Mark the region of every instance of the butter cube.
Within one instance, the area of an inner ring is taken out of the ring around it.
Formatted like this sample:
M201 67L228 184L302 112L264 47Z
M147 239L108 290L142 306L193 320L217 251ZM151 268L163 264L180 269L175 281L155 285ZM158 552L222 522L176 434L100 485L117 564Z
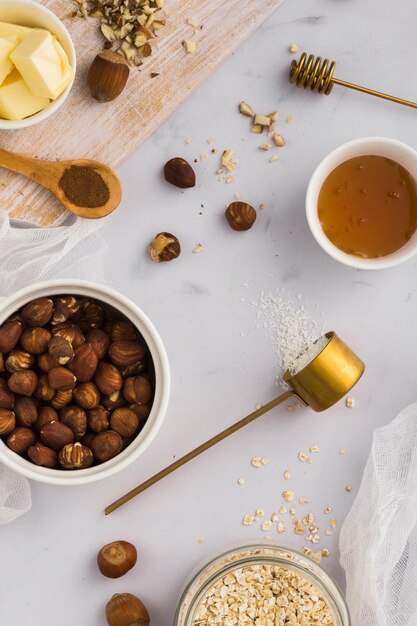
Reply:
M12 36L16 37L19 43L33 30L28 27L13 24L4 22L0 22L0 37L5 38Z
M29 90L23 79L17 71L13 70L0 86L0 117L4 119L13 120L21 120L34 114L46 107L50 101L48 98L34 96Z
M17 41L15 42L10 41L8 38L4 38L0 37L0 86L7 76L11 73L14 66L10 58L11 52L15 49L17 45Z
M56 99L73 79L73 72L65 52L60 44L52 36L48 31L37 30L33 29L14 50L11 54L11 59L34 96Z

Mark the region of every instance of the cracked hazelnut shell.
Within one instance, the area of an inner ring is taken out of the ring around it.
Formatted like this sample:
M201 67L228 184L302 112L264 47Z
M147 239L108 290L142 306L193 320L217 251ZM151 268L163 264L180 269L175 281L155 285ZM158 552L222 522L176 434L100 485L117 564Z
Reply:
M168 262L177 258L178 258L181 252L181 248L178 238L171 234L166 232L162 232L157 234L148 247L148 253L150 257L155 263Z
M236 231L245 231L250 229L253 225L257 216L256 211L250 204L240 201L236 201L229 204L229 205L225 212L226 219L232 229Z
M103 546L100 550L97 557L97 562L100 572L105 576L113 579L121 577L134 567L137 561L137 551L135 547L132 543L122 540L118 540Z

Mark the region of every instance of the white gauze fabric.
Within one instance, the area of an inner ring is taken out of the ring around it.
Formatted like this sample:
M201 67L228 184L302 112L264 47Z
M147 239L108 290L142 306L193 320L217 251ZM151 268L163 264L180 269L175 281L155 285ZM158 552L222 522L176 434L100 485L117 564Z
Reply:
M341 563L346 572L347 588L347 599L351 614L353 626L416 626L417 622L417 402L400 413L392 423L375 431L370 456L367 463L359 492L341 530L340 541Z
M62 225L56 227L40 228L19 223L12 224L6 211L0 209L0 301L6 296L13 294L19 289L39 281L55 278L69 278L88 279L103 283L103 261L106 244L97 231L104 223L100 220L86 220L72 216ZM14 520L31 508L31 495L29 483L25 478L0 463L0 524L5 524Z

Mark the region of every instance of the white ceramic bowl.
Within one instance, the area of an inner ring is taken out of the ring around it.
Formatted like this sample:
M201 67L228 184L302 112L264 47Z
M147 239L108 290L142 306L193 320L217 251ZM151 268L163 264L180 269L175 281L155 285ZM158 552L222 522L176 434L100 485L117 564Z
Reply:
M60 19L50 10L38 2L31 0L0 0L0 21L18 24L24 26L45 28L55 35L65 51L67 55L75 77L76 67L76 58L75 49L72 40L68 31ZM29 117L22 120L5 120L0 118L0 129L10 130L11 129L20 129L28 127L38 123L46 119L59 109L66 99L73 84L73 80L57 99L53 101L41 111Z
M326 178L338 165L347 160L358 156L371 155L383 156L392 159L401 165L417 180L417 152L408 145L393 139L382 137L366 137L343 144L326 156L317 167L310 180L306 195L306 210L308 223L314 237L323 250L336 260L349 266L360 269L369 270L384 269L398 265L408 260L417 253L417 231L405 245L398 250L384 257L367 259L345 253L332 243L325 234L321 226L318 216L318 199L321 188Z
M41 297L69 294L91 297L101 301L115 309L130 320L138 329L147 344L153 361L155 376L155 393L151 412L142 430L130 445L114 458L104 463L86 469L69 471L39 467L10 450L0 439L0 462L30 479L52 484L69 485L77 485L100 480L115 474L126 467L141 455L155 437L163 421L167 407L170 389L170 375L168 359L161 339L156 329L144 313L131 301L113 289L90 282L78 280L54 280L35 284L20 291L0 303L0 325L11 315L31 300Z

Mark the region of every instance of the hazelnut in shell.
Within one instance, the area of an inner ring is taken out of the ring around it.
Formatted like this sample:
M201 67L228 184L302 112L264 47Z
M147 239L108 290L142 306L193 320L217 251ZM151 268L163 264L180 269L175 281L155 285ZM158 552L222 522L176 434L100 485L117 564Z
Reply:
M52 468L56 467L58 460L58 456L56 451L43 445L38 442L28 448L27 453L29 458L34 464L48 468Z
M109 331L113 342L118 341L132 341L136 339L137 335L136 329L132 322L126 319L117 319L112 321L111 327Z
M65 391L61 390L58 390L55 395L51 402L51 405L53 408L58 410L67 405L72 401L73 395L72 390Z
M75 442L65 446L59 451L58 458L59 464L65 469L85 469L91 466L94 462L94 458L91 450L87 447L79 442Z
M240 201L235 201L230 204L226 210L225 215L227 221L232 229L236 231L245 231L250 229L256 221L257 214L255 209L247 203Z
M108 355L113 364L117 366L123 367L135 364L146 356L146 349L143 345L133 341L120 340L112 343L109 348Z
M62 296L54 299L54 310L51 322L52 325L56 325L64 323L67 319L75 314L79 309L79 303L77 299L73 296Z
M50 369L47 374L48 380L49 385L56 390L65 391L73 390L75 386L76 381L76 377L71 371L66 368L62 366L57 366Z
M10 449L18 454L24 454L29 447L33 445L36 441L36 436L33 430L23 427L18 427L11 432L7 438L6 443Z
M22 426L30 428L37 420L38 415L37 410L37 405L35 400L31 397L17 395L15 398L15 403L14 410L16 417L16 421L18 426Z
M44 445L58 451L68 444L74 442L74 432L67 426L57 421L54 421L45 423L40 430L40 439Z
M148 247L148 253L153 262L159 263L171 261L179 256L181 252L181 247L178 239L170 233L162 232L156 235Z
M103 546L100 550L97 557L97 561L100 572L105 576L113 579L121 577L134 567L137 561L137 551L135 547L132 543L122 540L118 540Z
M93 377L96 371L98 363L98 358L96 353L90 343L83 343L76 351L75 356L70 366L71 369L79 382L84 383L89 382Z
M108 430L110 426L109 421L109 411L104 408L104 407L100 405L96 407L87 411L87 417L88 429L94 433L99 433L103 431Z
M113 596L106 606L106 617L108 626L149 626L150 622L150 618L146 608L139 598L129 593L121 593Z
M74 356L74 351L72 346L70 342L66 338L59 335L55 335L49 343L48 347L48 351L51 357L60 365L65 365L69 363L73 360Z
M87 429L87 417L86 413L82 408L78 406L71 405L65 407L61 409L60 414L60 421L71 429L74 434L76 440L80 439L85 433Z
M30 302L24 306L21 312L21 316L26 325L32 327L43 326L49 322L52 316L53 310L53 301L48 298L39 298Z
M100 361L95 374L94 381L97 386L102 393L109 396L113 393L121 389L123 385L123 379L118 369L112 364L104 361Z
M25 350L31 354L35 355L39 355L47 351L49 342L50 342L52 336L50 332L46 328L37 327L26 329L23 333L20 342L22 346Z
M195 187L196 179L195 173L191 165L186 160L181 157L174 157L167 162L164 167L164 174L165 180L173 185L183 189Z
M97 358L101 360L106 356L109 346L111 342L109 335L105 331L101 329L92 329L87 333L86 338L87 341L92 347L97 356Z
M22 370L12 374L8 380L7 384L10 390L14 393L27 396L31 396L34 392L37 386L38 378L35 372L31 370Z
M39 378L37 387L34 392L34 397L41 401L49 402L53 399L56 393L55 389L49 385L48 378L46 374L42 374Z
M122 407L114 410L111 415L110 420L110 428L120 434L121 437L126 438L132 437L137 431L139 427L139 419L136 413L133 409L126 407Z
M77 404L84 409L92 409L98 406L100 402L100 393L96 385L91 382L86 382L88 383L83 383L76 386L73 392L74 399Z
M15 413L8 409L0 408L0 435L4 436L10 434L15 428L16 424Z
M104 50L95 57L90 67L87 78L88 85L93 98L100 102L108 102L113 100L121 94L125 87L129 76L130 70L129 66L125 59L120 55L110 50Z
M9 388L6 381L4 379L0 379L0 408L13 409L15 402L15 397L13 392Z
M34 427L38 432L46 423L54 421L59 421L59 417L57 411L53 408L49 406L43 406L38 409L38 416L36 421Z
M8 356L5 363L6 369L8 372L12 373L31 368L34 363L34 356L25 351L17 349L14 349Z
M102 462L106 462L118 454L123 449L123 441L119 434L111 430L98 433L94 438L92 444L92 451L97 461Z
M12 320L7 322L0 327L0 352L5 353L10 352L17 344L22 334L23 329L22 324L19 320Z
M128 402L136 404L147 404L150 402L152 395L152 388L148 379L143 376L134 376L126 379L123 388L123 395Z

